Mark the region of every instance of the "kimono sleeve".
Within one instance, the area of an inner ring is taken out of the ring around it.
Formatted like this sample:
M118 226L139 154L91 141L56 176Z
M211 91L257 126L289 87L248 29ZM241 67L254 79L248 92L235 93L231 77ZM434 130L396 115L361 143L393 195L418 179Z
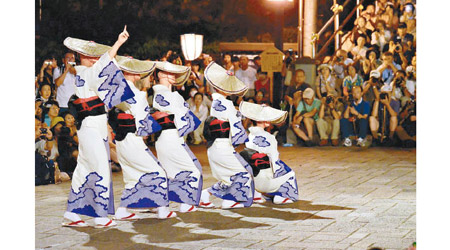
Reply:
M110 58L108 53L104 53L100 58L92 67L86 69L83 73L85 84L88 84L89 89L96 92L99 97L109 109L117 105L122 102L134 97L134 94L124 77L122 72ZM81 79L77 79L79 84Z

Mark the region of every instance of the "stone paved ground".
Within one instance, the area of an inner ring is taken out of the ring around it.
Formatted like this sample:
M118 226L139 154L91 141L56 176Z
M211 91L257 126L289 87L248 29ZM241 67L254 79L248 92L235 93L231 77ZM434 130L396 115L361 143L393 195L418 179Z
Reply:
M144 219L133 222L118 222L118 227L107 229L82 228L78 229L61 227L62 217L66 204L70 183L42 186L35 187L35 245L36 249L230 249L366 249L377 246L386 249L407 249L416 239L416 150L373 148L364 150L355 147L349 148L339 147L294 148L280 148L281 157L296 173L301 201L289 205L277 206L269 202L254 205L250 208L233 210L203 209L191 214L179 214L178 218L167 220L157 220L153 213L140 213ZM215 182L210 171L204 146L191 146L192 151L196 154L204 168L204 186L208 187ZM114 191L117 205L123 188L122 173L113 173ZM211 199L220 206L220 199ZM173 209L177 208L176 204L170 204ZM89 218L88 223L94 223Z

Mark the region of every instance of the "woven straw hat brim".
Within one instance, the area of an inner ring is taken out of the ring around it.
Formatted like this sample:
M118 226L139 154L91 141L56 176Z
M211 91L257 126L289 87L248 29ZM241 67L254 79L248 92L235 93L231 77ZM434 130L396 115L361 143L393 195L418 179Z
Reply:
M279 124L285 121L287 117L288 113L287 111L282 111L271 107L253 103L242 101L239 107L240 112L246 117L252 120L262 122L266 121L275 124Z
M178 65L170 63L170 62L165 61L163 62L155 62L156 68L162 71L171 73L175 74L175 79L176 77L175 83L172 85L179 86L180 86L184 84L188 79L191 73L191 68L187 66Z
M88 41L80 39L68 37L64 40L63 44L69 49L86 56L93 57L100 57L111 49L111 47L106 45L100 44L92 41Z
M214 62L212 62L205 68L204 75L207 81L214 87L228 94L243 95L248 91L248 87L234 75L230 75L228 71Z
M116 60L121 70L134 74L147 75L155 70L156 66L156 62L150 61L145 61L132 58L123 56L116 56Z

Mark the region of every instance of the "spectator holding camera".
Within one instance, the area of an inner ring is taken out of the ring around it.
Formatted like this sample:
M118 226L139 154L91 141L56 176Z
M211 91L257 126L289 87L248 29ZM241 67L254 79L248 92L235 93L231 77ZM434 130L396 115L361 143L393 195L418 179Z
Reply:
M346 67L346 71L347 75L344 79L343 84L343 96L346 97L351 93L352 87L357 86L362 86L363 82L363 80L361 76L357 73L356 68L354 64L350 64Z
M55 58L51 58L53 59L48 59L44 61L36 80L35 88L40 88L43 84L47 84L51 87L51 91L54 92L55 90L55 85L53 79L53 72L54 70L57 66L57 62Z
M399 114L399 124L396 130L397 135L401 141L403 147L411 148L416 146L416 95L412 95L405 106L404 106L402 110Z
M343 145L347 147L352 146L352 141L350 138L351 135L357 135L357 145L363 147L366 145L366 139L368 127L368 119L370 112L370 106L368 102L363 100L362 95L362 90L361 86L356 86L352 88L352 93L351 98L346 99L346 104L344 110L343 117L340 121L341 133L344 140Z
M375 46L370 48L369 48L367 52L366 53L366 58L362 61L361 66L361 74L364 80L368 80L370 76L370 72L377 69L382 63L379 59L379 53L380 55L379 49Z
M331 142L333 146L338 146L339 144L340 121L341 115L344 111L344 107L342 103L343 102L339 102L337 97L330 94L322 100L319 112L319 117L317 121L317 126L318 132L320 136L320 146L324 146L328 145L328 139L331 134Z
M75 92L75 79L76 71L74 67L75 65L75 55L71 52L67 52L64 56L62 65L54 70L53 81L55 82L57 95L56 94L56 99L60 106L61 113L67 111L68 111L68 102L70 98Z
M315 122L319 117L318 113L321 105L321 101L315 98L314 92L311 88L307 88L303 93L303 99L299 103L297 107L297 111L293 119L293 123L292 127L295 134L302 139L307 147L313 146L312 140L313 136Z
M382 58L382 63L377 69L378 72L380 72L382 82L386 85L390 85L394 77L395 72L398 70L402 69L400 65L396 64L393 59L393 55L394 54L389 51L383 53Z
M370 121L370 128L373 138L373 146L377 145L392 146L393 144L394 134L398 124L397 116L399 111L400 106L399 102L391 98L392 92L392 87L388 85L384 85L381 89L381 93L377 95L372 108L372 113L369 119Z
M335 77L331 75L332 69L333 68L329 65L327 64L323 64L318 67L319 75L320 76L316 78L316 94L319 99L323 99L322 98L327 96L329 92L331 94L336 94L336 81Z
M54 138L52 132L48 129L46 124L42 124L38 117L35 117L35 185L43 185L55 183L55 167L54 162L48 159L54 146Z
M410 98L411 95L408 90L406 86L406 75L405 71L401 70L400 70L398 71L397 71L392 82L392 89L393 89L391 98L400 102L402 108Z
M345 71L345 66L351 63L353 63L353 60L349 58L348 58L346 50L340 49L338 50L337 50L331 61L331 64L330 64L335 74L337 79L343 79L345 76L345 74L344 69Z
M370 77L368 81L364 82L363 86L363 90L362 94L364 98L364 100L371 104L375 101L375 95L376 97L379 93L379 89L383 84L380 78L381 74L376 70L372 70L370 73Z

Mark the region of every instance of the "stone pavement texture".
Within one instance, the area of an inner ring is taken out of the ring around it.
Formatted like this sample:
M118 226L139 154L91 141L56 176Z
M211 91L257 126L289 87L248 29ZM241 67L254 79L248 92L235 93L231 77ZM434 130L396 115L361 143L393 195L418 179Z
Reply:
M416 239L416 150L409 150L393 148L371 148L367 149L336 147L304 148L300 147L284 148L279 147L281 158L295 171L299 187L300 201L287 205L274 205L271 201L261 204L254 204L250 208L230 210L212 209L200 209L195 213L179 214L178 218L159 221L154 213L140 213L142 220L131 222L119 221L117 227L106 229L82 228L61 228L62 216L65 210L70 186L68 182L57 185L39 186L35 188L35 249L42 249L229 249L369 249L374 246L384 249L407 249ZM199 158L204 170L204 187L208 187L215 182L210 170L204 146L191 146L192 151ZM117 207L123 188L122 173L113 173L115 201ZM212 197L212 202L219 206L221 201ZM177 203L171 204L171 209L178 209ZM88 223L93 224L93 220L86 217Z

